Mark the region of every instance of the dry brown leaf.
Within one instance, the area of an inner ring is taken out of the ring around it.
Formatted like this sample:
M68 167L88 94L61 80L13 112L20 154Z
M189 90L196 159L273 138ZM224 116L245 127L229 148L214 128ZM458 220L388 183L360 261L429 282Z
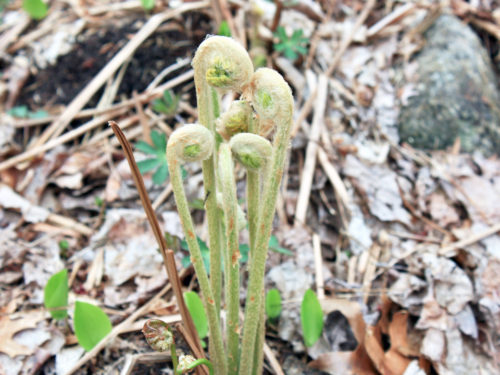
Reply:
M429 293L425 299L421 314L416 326L417 329L426 329L433 328L443 331L447 330L449 317L445 309L441 307L432 294Z
M440 192L436 192L431 194L429 198L429 212L433 220L437 222L440 226L445 227L450 224L455 224L459 222L459 217L456 211L447 201L444 195Z
M326 353L320 356L314 361L310 362L308 366L324 371L329 371L334 373L343 374L372 375L377 373L373 366L364 346L364 341L366 328L366 324L363 318L361 310L361 305L357 302L342 299L332 298L328 298L322 301L322 307L326 314L336 310L341 312L347 319L358 344L355 350L351 352L334 352Z
M410 225L410 214L404 209L398 184L396 173L388 169L378 165L366 165L352 155L348 155L345 160L343 171L344 174L356 180L359 185L366 193L367 203L371 213L382 221L397 221L405 224Z
M345 299L335 298L326 298L325 300L321 301L322 307L325 314L328 314L333 311L340 311L348 320L354 335L359 344L362 342L364 337L366 325L362 316L361 306L358 302L350 301Z
M396 375L403 374L411 361L411 359L405 357L398 352L393 346L385 353L382 346L381 332L379 326L368 327L365 337L365 347L368 354L379 372L384 375Z
M469 214L474 221L482 221L486 219L492 223L496 222L500 220L500 200L494 198L498 196L498 191L496 191L494 184L489 180L480 176L474 175L461 179L459 182L462 192L466 194L466 198L460 192L458 196L466 208Z
M14 340L14 335L23 330L34 328L36 327L37 323L44 319L44 313L40 309L22 314L21 318L13 320L9 315L0 315L0 337L2 338L0 341L0 352L2 352L13 358L18 355L29 355L33 354L33 350L25 346L18 343Z
M407 311L402 310L395 313L389 326L389 333L391 345L391 350L395 350L404 356L409 357L418 357L420 354L419 348L415 348L408 339L407 331L408 323L408 315Z
M322 354L315 360L309 363L308 366L315 369L326 372L345 375L376 375L377 373L365 351L356 349L355 351L349 352L334 352Z

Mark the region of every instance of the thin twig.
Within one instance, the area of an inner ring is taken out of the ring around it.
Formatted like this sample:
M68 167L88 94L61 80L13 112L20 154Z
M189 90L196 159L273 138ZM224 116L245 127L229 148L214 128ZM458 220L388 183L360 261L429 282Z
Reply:
M109 123L120 143L123 149L130 167L134 181L138 190L140 198L158 244L161 251L168 276L176 297L178 306L184 323L197 346L190 348L195 352L202 351L199 338L190 314L185 304L182 292L180 279L178 275L172 250L167 249L167 245L166 240L161 230L160 226L150 202L142 177L135 161L132 149L130 145L116 122L110 121Z
M55 147L74 139L84 134L88 131L96 127L101 125L112 118L126 111L126 109L122 109L117 111L108 113L108 114L100 116L73 130L61 136L35 148L32 148L20 154L10 158L0 163L0 171L12 167L19 163L27 160Z
M153 203L152 206L154 210L157 210L161 204L165 201L172 192L172 186L169 182L168 184L164 190L162 192L156 199Z
M148 102L157 97L162 95L164 91L172 88L193 78L194 73L193 70L189 70L161 85L161 86L146 89L143 93L139 94L138 98L131 98L105 108L100 109L96 108L84 109L77 113L73 118L76 119L100 115L103 114L120 109L132 107L139 99L141 103ZM41 125L57 120L61 115L61 114L54 116L49 116L38 119L27 119L19 120L14 123L14 127L19 128L29 127ZM180 104L180 109L187 110L186 106L182 107Z
M450 256L450 253L458 249L467 247L496 233L500 231L500 223L498 223L491 227L480 233L471 236L462 240L453 243L440 249L438 254L445 256Z
M367 34L368 38L372 37L381 31L382 29L404 17L415 9L416 9L418 5L410 2L401 6L397 8L392 12L380 20L375 24L368 29Z
M34 143L33 147L37 147L45 143L52 137L57 136L62 133L68 124L72 121L74 117L109 78L113 74L117 71L120 67L134 52L157 28L161 24L167 20L185 12L203 8L209 5L207 1L198 2L185 4L179 8L155 15L149 19L149 20L139 31L101 71L92 80L75 98L67 107L60 117L47 128L38 140Z
M301 179L301 183L296 208L295 221L295 225L305 222L307 210L316 163L316 159L319 139L324 117L327 99L328 99L328 78L321 74L318 85L318 99L316 103L313 121L309 137L306 153L306 158Z
M326 72L326 76L330 77L336 69L342 57L352 42L356 33L361 25L365 22L369 14L376 4L376 0L369 0L366 4L351 30L350 34L344 39L339 48ZM318 89L316 88L311 94L307 101L304 104L295 122L291 133L293 138L304 120L308 115L316 98Z
M315 277L317 293L318 297L320 300L325 298L324 282L323 271L323 261L321 249L321 243L319 235L315 232L312 237L313 247L314 252L315 270Z

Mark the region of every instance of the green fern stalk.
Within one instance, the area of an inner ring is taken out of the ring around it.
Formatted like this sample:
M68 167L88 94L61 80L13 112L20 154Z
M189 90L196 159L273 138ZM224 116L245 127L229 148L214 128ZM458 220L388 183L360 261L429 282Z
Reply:
M240 288L239 261L240 257L238 235L237 201L233 162L232 157L231 150L228 144L225 143L220 145L219 154L219 170L221 181L225 222L228 257L224 258L228 260L228 273L226 274L228 278L228 284L226 300L227 306L227 344L228 366L229 374L237 374L238 366L239 338L239 294Z
M177 130L170 136L167 147L167 158L171 174L171 182L178 211L189 249L192 263L199 281L200 287L203 297L204 306L207 313L210 333L210 342L213 348L213 357L214 365L217 374L226 374L227 369L220 325L219 315L215 304L214 295L203 262L202 256L196 236L188 204L182 183L180 165L181 161L189 161L204 160L211 157L215 148L213 134L201 125L187 125ZM210 149L208 153L205 149Z

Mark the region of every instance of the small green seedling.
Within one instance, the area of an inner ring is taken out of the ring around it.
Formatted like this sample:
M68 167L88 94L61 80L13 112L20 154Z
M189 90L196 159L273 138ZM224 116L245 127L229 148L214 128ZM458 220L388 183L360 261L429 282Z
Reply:
M48 310L53 319L60 320L67 318L68 293L69 291L68 284L68 273L67 269L63 269L63 270L51 276L44 289L44 305Z
M69 244L67 240L63 239L64 240L59 241L58 246L59 244L59 252L61 257L66 259L68 256L68 254Z
M100 208L103 204L104 202L102 198L98 196L97 196L94 198L94 202L96 206Z
M141 0L141 4L144 10L148 11L152 10L155 6L155 0Z
M315 293L310 289L305 292L301 306L301 322L305 346L310 347L314 345L321 335L323 328L323 312L319 301Z
M198 295L198 294L192 291L184 292L184 298L188 309L192 318L200 339L202 340L203 348L206 345L203 339L207 337L208 333L208 322L206 314L203 305L202 301Z
M64 240L59 241L58 246L59 244L59 249L62 251L67 251L69 249L69 245L68 241L64 239Z
M112 325L107 315L97 306L87 303L79 301L76 301L74 315L74 326L75 334L79 343L86 351L90 351L96 345L112 330Z
M137 164L139 171L143 174L153 170L156 170L152 177L153 181L156 185L161 185L167 179L169 174L166 156L166 145L167 143L165 134L152 130L151 133L151 138L153 142L153 146L143 141L140 141L135 144L135 148L146 154L154 156L153 157L140 161Z
M32 19L39 20L43 19L47 14L48 12L48 8L46 3L41 0L23 0L23 4L22 5L23 9L27 12Z
M203 260L204 265L207 272L208 273L210 273L210 252L209 248L205 242L198 236L196 237L200 249ZM191 265L191 259L189 255L187 255L181 260L181 264L186 268ZM189 251L189 247L187 241L182 239L181 244L181 248L184 250Z
M165 114L169 117L173 117L176 113L178 105L179 100L179 96L175 95L171 90L164 90L163 97L155 100L152 105L154 111Z
M267 317L272 320L278 318L280 314L282 309L282 305L281 296L277 289L273 288L273 289L269 290L266 296L265 303L265 309Z
M291 251L285 248L279 246L279 242L275 235L271 235L268 246L269 246L269 250L275 252L290 256L295 255ZM241 263L245 263L248 261L248 257L250 249L248 245L246 244L240 244L239 248L241 256L240 261Z
M222 21L219 27L218 35L229 37L231 37L231 30L230 30L228 22L225 20L223 21Z
M283 254L291 256L295 254L294 253L287 249L279 246L279 242L276 236L272 235L271 236L269 242L269 249L272 251Z
M301 55L307 54L307 50L306 46L309 42L308 38L302 36L304 31L301 29L294 31L291 37L288 36L283 26L279 26L275 34L274 34L279 40L279 42L274 44L274 50L283 54L287 58L291 60L295 60Z
M35 112L31 112L26 105L22 105L20 106L16 106L7 111L7 115L8 114L14 117L19 118L37 119L44 118L48 116L47 112L43 110L38 110Z
M73 318L74 322L74 328L77 339L80 344L85 350L89 351L103 338L111 331L112 327L111 323L107 315L98 307L84 302L76 301ZM53 318L57 320L65 319L68 315L67 311L69 290L68 279L68 271L65 269L51 276L44 289L44 304Z

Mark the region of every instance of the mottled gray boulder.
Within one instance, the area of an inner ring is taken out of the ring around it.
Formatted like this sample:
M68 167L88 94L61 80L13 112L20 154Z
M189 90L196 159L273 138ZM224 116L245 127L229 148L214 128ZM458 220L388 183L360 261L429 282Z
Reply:
M442 149L452 145L456 138L460 136L462 151L469 152L479 150L485 154L500 153L500 95L498 91L496 78L489 57L474 32L457 18L450 15L442 15L425 34L426 44L416 58L418 68L415 76L411 78L416 90L416 95L409 98L407 104L401 110L399 120L400 139L420 149Z

